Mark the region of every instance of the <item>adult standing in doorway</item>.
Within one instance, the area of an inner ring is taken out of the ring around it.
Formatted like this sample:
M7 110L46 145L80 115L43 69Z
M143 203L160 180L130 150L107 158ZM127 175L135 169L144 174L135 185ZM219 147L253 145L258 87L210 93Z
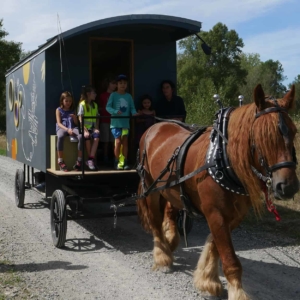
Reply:
M186 117L186 111L183 99L175 94L175 84L170 80L163 80L161 83L161 89L163 96L161 100L156 104L156 115L159 117L177 120L182 121L184 122Z

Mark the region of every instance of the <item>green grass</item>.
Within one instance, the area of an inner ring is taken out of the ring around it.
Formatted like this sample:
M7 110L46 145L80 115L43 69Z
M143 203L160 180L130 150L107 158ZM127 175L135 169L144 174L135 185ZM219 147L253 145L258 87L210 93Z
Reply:
M0 134L0 155L4 155L5 157L6 153L6 136L4 134Z
M279 239L281 238L288 237L294 239L295 243L300 245L300 201L298 200L281 201L275 200L274 203L281 218L281 221L276 221L274 215L266 210L263 214L261 218L256 217L253 212L250 212L242 223L242 226L247 227L248 230L261 231L266 231L271 233L276 234Z
M0 300L2 300L11 299L11 295L7 294L7 291L9 291L11 287L15 287L19 289L18 295L17 299L28 299L30 294L30 293L26 287L26 285L25 281L21 278L19 274L15 269L15 268L14 264L7 260L1 260L0 258Z

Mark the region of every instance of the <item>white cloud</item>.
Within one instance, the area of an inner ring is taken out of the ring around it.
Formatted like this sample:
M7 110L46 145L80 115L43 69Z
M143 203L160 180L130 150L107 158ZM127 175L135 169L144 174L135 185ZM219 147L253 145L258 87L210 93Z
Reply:
M286 0L246 0L242 1L230 0L184 0L123 0L99 1L94 0L86 1L82 0L72 1L68 0L62 1L55 0L50 2L33 0L0 0L5 2L3 7L1 4L1 15L4 19L4 24L6 29L10 34L10 39L22 42L24 50L32 50L52 36L57 34L57 12L59 13L63 31L93 21L103 18L126 14L136 14L141 13L173 15L193 19L203 22L203 29L208 30L218 22L222 22L229 26L255 18L271 10L276 8L276 6L286 2Z
M253 53L259 53L263 61L270 59L279 60L282 64L284 69L284 73L288 78L284 83L290 83L300 72L300 42L299 37L300 31L300 27L295 28L288 28L275 32L267 33L263 33L244 40L245 45L244 52Z
M105 1L93 0L88 1L82 0L55 0L49 1L27 0L0 0L0 18L4 18L4 27L9 33L9 39L22 42L24 50L34 50L48 39L57 34L57 12L60 17L62 30L64 31L80 25L100 19L119 15L134 14L161 14L178 16L203 22L203 30L208 30L218 22L222 22L230 28L234 28L239 24L252 20L276 10L279 5L295 2L295 0L245 0L241 1L231 0L116 0ZM299 34L299 29L283 29L281 32L260 34L244 40L246 52L255 52L261 54L262 59L278 59L283 65L290 82L299 72L296 62L300 61L298 51L300 44L296 38Z

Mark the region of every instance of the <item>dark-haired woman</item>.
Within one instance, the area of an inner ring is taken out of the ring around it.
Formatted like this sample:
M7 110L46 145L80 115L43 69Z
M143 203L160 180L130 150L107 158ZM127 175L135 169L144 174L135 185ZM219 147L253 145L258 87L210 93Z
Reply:
M176 95L175 96L174 90L175 92L175 87L174 83L170 80L165 80L161 82L161 89L163 96L156 106L156 115L163 118L179 120L184 122L186 117L186 112L184 103L182 98Z

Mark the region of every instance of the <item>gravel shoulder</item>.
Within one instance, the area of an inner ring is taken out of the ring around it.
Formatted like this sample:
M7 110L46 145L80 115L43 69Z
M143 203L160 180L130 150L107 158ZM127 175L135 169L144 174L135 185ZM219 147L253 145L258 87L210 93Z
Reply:
M33 191L26 191L25 209L18 209L14 202L14 177L16 168L22 168L22 164L0 155L0 272L2 277L10 268L19 279L11 284L0 283L0 299L12 299L126 299L173 299L209 299L195 290L192 283L192 275L209 230L204 220L197 221L189 237L189 248L184 248L183 239L175 255L176 262L172 273L152 272L152 238L143 231L136 216L118 218L117 228L113 228L113 218L81 220L68 222L67 242L65 249L58 249L53 246L50 233L50 219L49 202ZM243 286L252 299L278 299L287 300L300 299L300 247L295 240L287 236L283 238L269 232L249 230L247 226L243 225L233 233L233 241L243 267ZM226 289L224 277L220 277ZM226 294L222 299L226 299Z

